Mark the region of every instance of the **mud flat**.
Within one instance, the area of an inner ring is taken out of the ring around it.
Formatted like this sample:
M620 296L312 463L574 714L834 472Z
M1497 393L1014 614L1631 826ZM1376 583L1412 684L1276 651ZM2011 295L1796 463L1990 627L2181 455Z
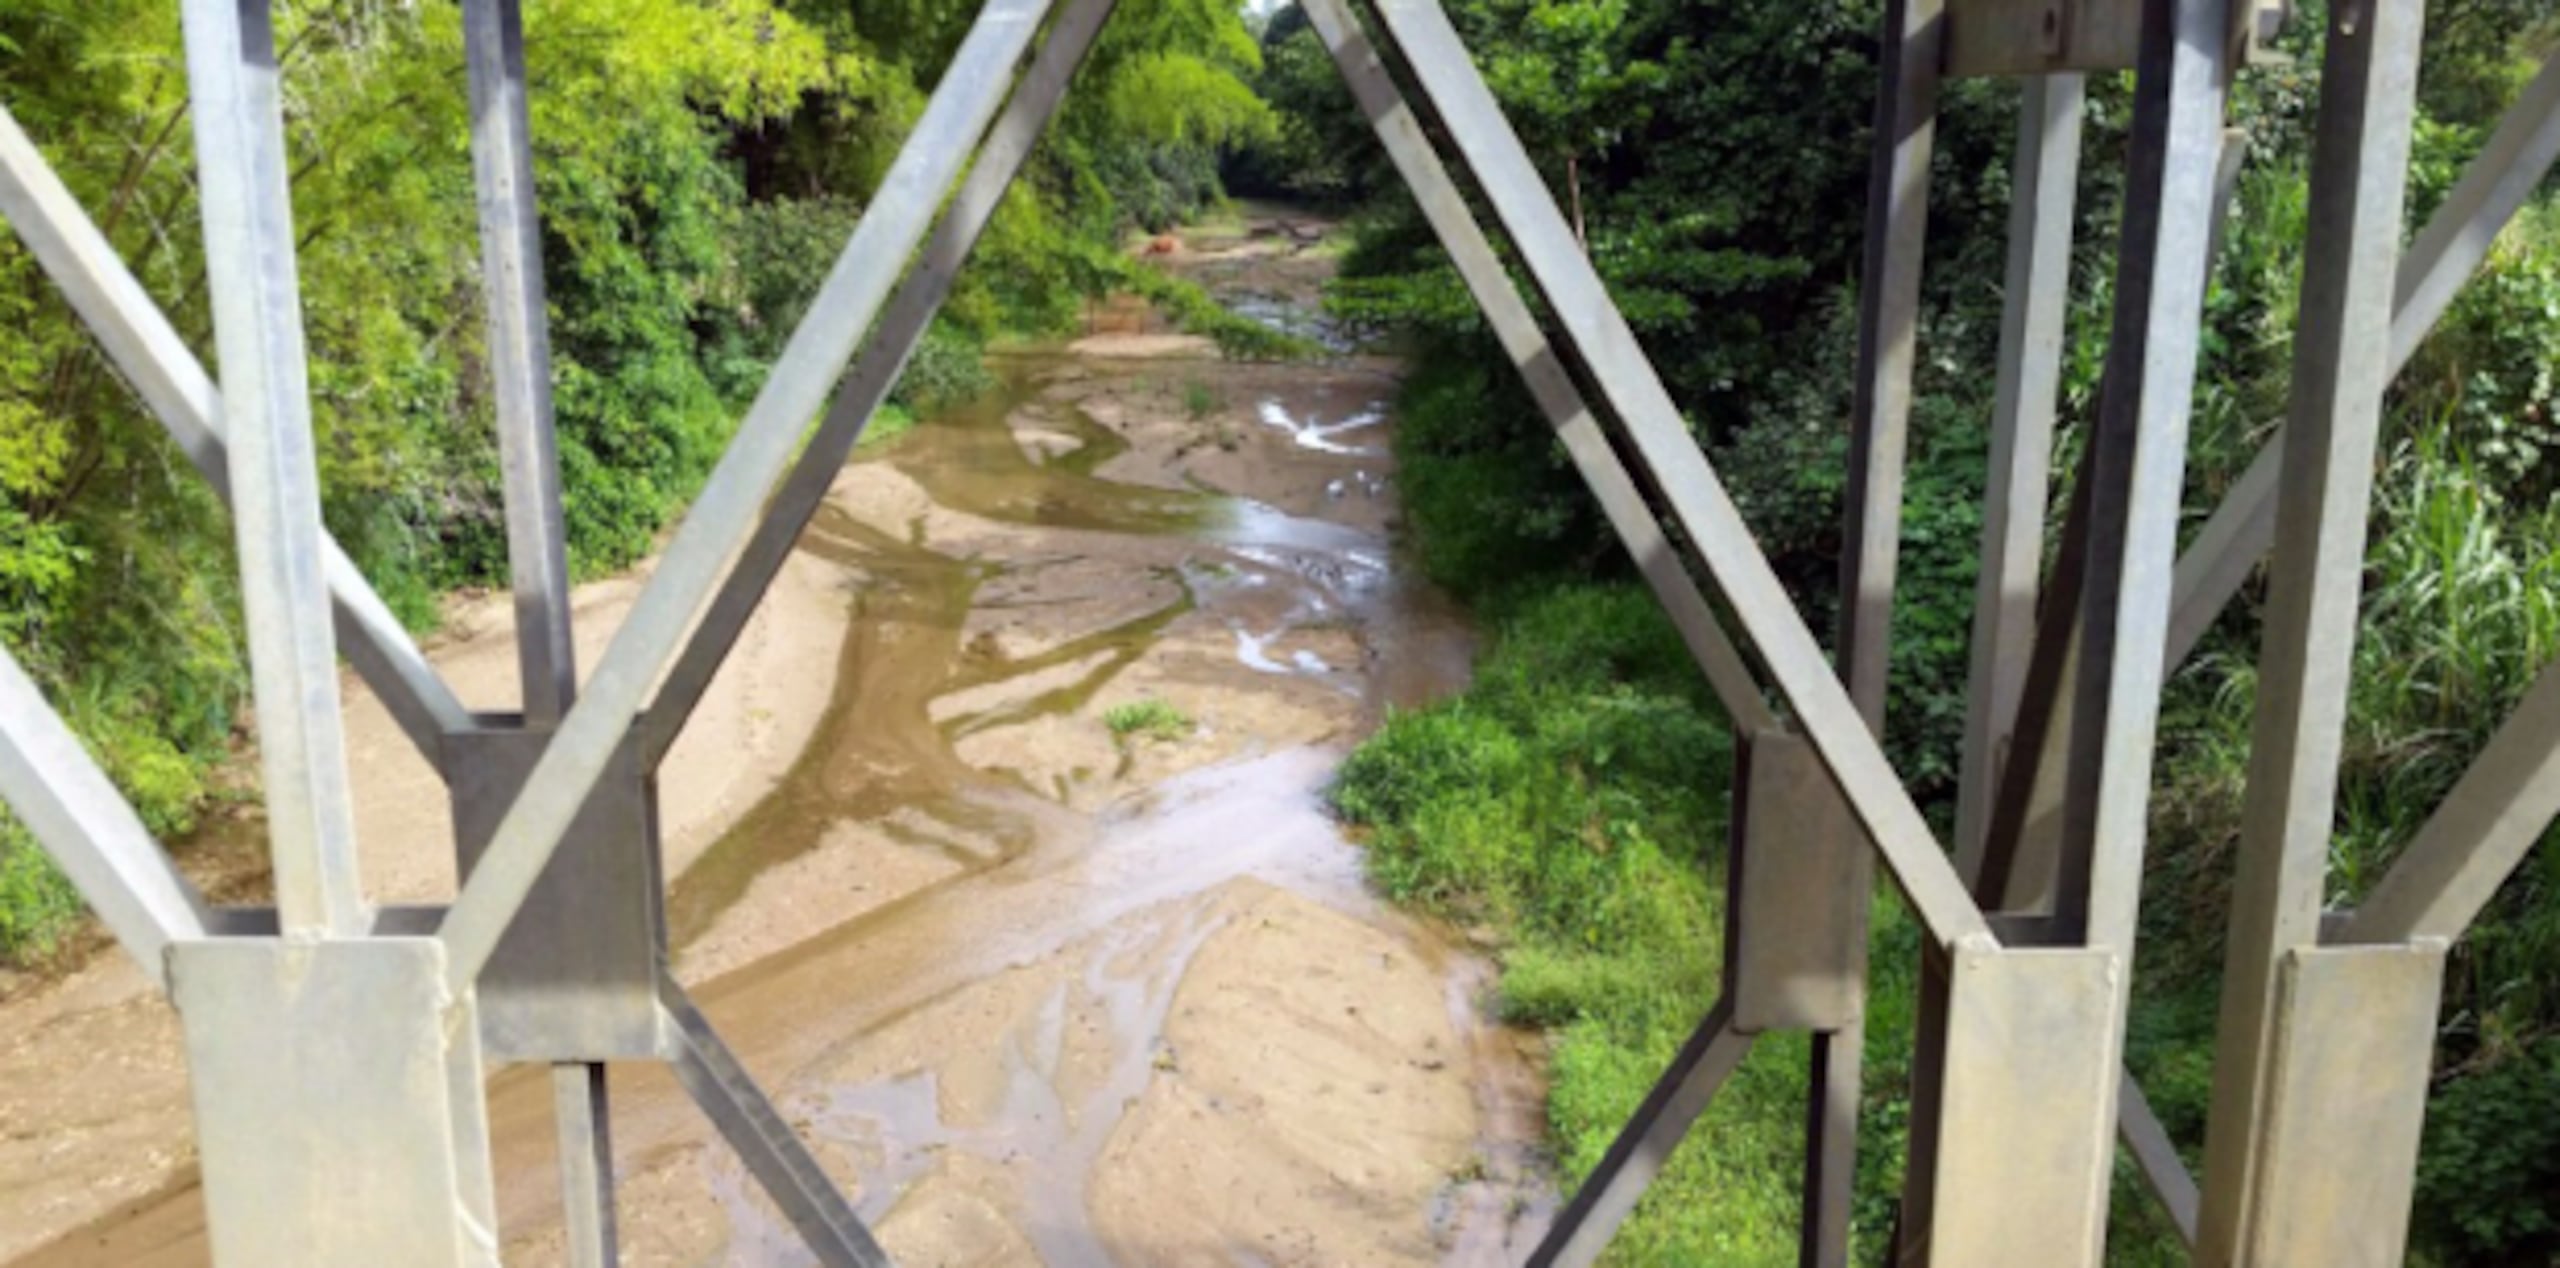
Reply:
M1535 1046L1481 1014L1488 972L1435 929L1379 905L1320 797L1341 755L1381 714L1455 689L1471 655L1467 627L1396 559L1390 362L1236 365L1159 330L998 357L1002 389L852 462L662 777L676 969L903 1264L1418 1264L1516 1262L1552 1204L1536 1162L1541 1109ZM111 955L0 1006L0 1263L191 1263L205 1257L174 1019ZM801 1264L807 1253L661 1069L616 1067L614 1122L624 1255L633 1264ZM382 899L432 900L453 890L441 788L360 691L350 717L368 881ZM546 1082L518 1069L491 1086L507 1263L560 1261ZM1246 300L1287 304L1322 260L1250 223L1191 243L1178 261ZM506 708L514 670L503 598L466 607L432 653L475 707ZM580 588L577 626L590 663L637 592L638 576Z

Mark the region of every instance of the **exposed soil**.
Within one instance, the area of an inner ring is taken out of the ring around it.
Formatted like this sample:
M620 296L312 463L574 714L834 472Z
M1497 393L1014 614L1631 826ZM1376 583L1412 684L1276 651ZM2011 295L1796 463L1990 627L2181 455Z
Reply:
M1459 685L1471 651L1465 625L1395 557L1389 362L1240 365L1144 323L995 358L1004 389L854 461L661 775L676 969L903 1264L1516 1262L1546 1212L1535 1052L1479 1013L1488 972L1434 929L1377 904L1319 797L1342 751L1392 705L1412 705ZM0 1007L0 1262L201 1263L203 1250L175 1021L135 971L111 954ZM616 1067L614 1120L624 1255L632 1264L803 1264L807 1253L661 1069ZM359 689L349 711L368 883L379 898L424 901L452 892L448 815L436 779ZM546 1081L513 1069L490 1090L508 1263L559 1261ZM1244 310L1302 314L1329 261L1266 213L1186 240L1163 263L1196 272ZM432 654L474 706L506 707L514 669L503 596L468 608ZM598 655L641 579L582 586L576 609L582 654ZM1115 733L1111 711L1145 701L1171 706L1181 722Z

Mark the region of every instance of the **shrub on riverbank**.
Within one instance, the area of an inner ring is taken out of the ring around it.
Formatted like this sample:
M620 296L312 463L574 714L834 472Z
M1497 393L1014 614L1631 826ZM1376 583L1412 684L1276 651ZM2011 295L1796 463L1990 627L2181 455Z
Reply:
M1343 817L1361 828L1372 876L1389 895L1489 932L1505 942L1499 1004L1506 1019L1554 1031L1550 1117L1567 1174L1586 1173L1712 1000L1719 971L1722 892L1706 878L1720 873L1725 814L1730 745L1675 632L1643 590L1619 583L1544 590L1501 615L1474 687L1460 697L1394 716L1347 760L1330 796ZM1791 1180L1762 1172L1756 1149L1683 1150L1661 1184L1673 1203L1649 1203L1628 1244L1655 1248L1670 1262L1776 1262L1793 1225ZM1715 1110L1716 1129L1781 1148L1797 1118L1802 1072L1778 1050L1803 1047L1780 1043L1753 1061Z
M1768 131L1791 117L1806 137L1861 135L1873 81L1852 94L1814 67L1870 66L1849 44L1873 26L1872 8L1843 3L1758 26L1754 5L1686 48L1661 42L1687 15L1640 0L1577 36L1625 42L1614 62L1660 56L1668 74L1648 100L1575 162L1594 255L1809 625L1825 637L1834 626L1852 329L1857 197L1799 198L1823 169L1772 175L1805 149ZM2331 899L2350 904L2376 882L2560 645L2560 513L2553 510L2560 212L2549 199L2527 209L2391 391L2340 787ZM1550 787L1582 755L1552 743L1542 718L1492 706L1505 688L1487 683L1442 709L1393 723L1346 767L1344 812L1370 826L1374 871L1390 892L1482 920L1507 939L1504 1001L1515 1017L1560 1029L1549 1116L1570 1172L1589 1163L1598 1104L1623 1112L1669 1050L1639 1024L1595 1031L1587 1002L1665 991L1642 960L1558 943L1520 894L1579 875L1595 829L1548 809L1554 794L1478 790L1444 771L1480 767L1493 789ZM1399 406L1399 483L1425 569L1500 626L1486 672L1516 653L1510 618L1549 595L1628 583L1626 563L1447 268L1402 202L1375 206L1331 301L1344 318L1407 336L1418 361ZM1978 213L2004 182L1984 143L2006 116L1972 86L1939 127L1886 747L1941 830L1950 818L1999 296L1997 222ZM2560 1090L2560 854L2546 840L2456 949L2447 981L2412 1260L2438 1264L2540 1262L2560 1247L2560 1168L2530 1115ZM2254 581L2170 685L2163 714L2128 1060L2193 1164L2202 1144L2231 865L2246 774L2262 584ZM2291 68L2252 70L2234 97L2253 149L2208 300L2189 461L2189 514L2198 518L2229 486L2287 406L2319 22L2293 27ZM2495 6L2433 28L2412 183L2413 223L2440 199L2552 36L2524 7ZM1909 925L1888 903L1877 922L1858 1217L1862 1261L1876 1259L1893 1220L1911 1002ZM2076 462L2103 353L2125 115L2121 85L2094 82L2083 195L2081 283L2068 330L2057 466ZM1620 1262L1729 1262L1671 1229L1750 1239L1770 1217L1675 1168L1618 1244ZM1665 123L1713 96L1686 69L1757 58L1804 82L1805 93L1731 110L1732 127L1666 136ZM1720 1099L1708 1148L1791 1207L1796 1145L1729 1124ZM2151 1199L2119 1177L2111 1262L2179 1262ZM1661 833L1656 797L1695 795L1639 779L1578 804ZM1610 879L1718 897L1712 857L1667 854L1668 875L1633 868ZM1525 19L1500 5L1460 0L1452 17L1469 33L1499 41ZM1568 714L1643 681L1605 675L1557 687ZM1528 134L1561 199L1573 136ZM1351 773L1393 768L1425 791L1389 796ZM1684 954L1712 964L1714 932L1697 929ZM1714 822L1687 822L1685 840L1715 841ZM1723 767L1699 767L1694 785L1722 786ZM1662 214L1681 205L1715 210L1690 222ZM1647 906L1611 895L1611 919ZM1823 144L1819 165L1863 148ZM1528 37L1522 68L1547 55Z

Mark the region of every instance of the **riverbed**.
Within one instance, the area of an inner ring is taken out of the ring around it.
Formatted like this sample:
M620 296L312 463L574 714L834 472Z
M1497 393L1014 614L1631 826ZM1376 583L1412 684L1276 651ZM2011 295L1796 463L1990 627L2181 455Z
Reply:
M990 354L995 389L851 461L661 778L675 968L900 1261L913 1264L1516 1263L1552 1202L1535 1160L1544 1107L1533 1042L1486 1017L1489 968L1441 929L1376 901L1320 794L1345 750L1392 708L1418 705L1462 686L1473 648L1467 625L1399 556L1391 434L1395 363L1348 354L1323 363L1241 364L1123 304L1099 310L1081 339ZM0 1260L39 1264L202 1262L203 1250L174 1020L111 955L0 1005ZM614 1069L619 1204L626 1263L796 1265L806 1253L661 1069ZM369 890L382 899L434 900L453 888L441 790L374 704L351 689L350 737ZM1169 258L1244 311L1307 328L1326 258L1265 215L1186 234ZM509 1070L490 1087L508 1263L560 1260L545 1080ZM510 704L506 601L499 596L462 607L432 654L477 708ZM646 571L579 588L581 656L591 665Z

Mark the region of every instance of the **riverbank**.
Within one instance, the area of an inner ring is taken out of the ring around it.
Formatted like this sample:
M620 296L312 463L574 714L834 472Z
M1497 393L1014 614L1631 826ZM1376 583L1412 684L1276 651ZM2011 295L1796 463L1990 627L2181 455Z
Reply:
M1431 927L1376 903L1320 798L1337 760L1391 706L1413 707L1463 685L1473 643L1461 618L1399 561L1388 411L1398 368L1382 361L1263 365L1219 361L1195 341L1142 327L994 357L1001 389L851 462L662 779L677 970L904 1262L1173 1263L1216 1252L1278 1263L1516 1260L1548 1200L1531 1163L1541 1125L1535 1047L1479 1013L1488 970ZM103 959L0 1013L0 1253L27 1263L194 1262L196 1204L172 1018L118 960ZM797 1263L796 1244L661 1071L617 1068L615 1126L626 1250L635 1262ZM359 701L350 721L369 880L378 896L429 900L451 889L439 789L374 706ZM512 1071L491 1087L508 1263L558 1256L545 1089ZM1233 297L1331 265L1246 223L1188 239L1171 261ZM501 598L434 648L467 700L496 706L513 671ZM590 662L637 589L636 576L580 588L577 620Z

